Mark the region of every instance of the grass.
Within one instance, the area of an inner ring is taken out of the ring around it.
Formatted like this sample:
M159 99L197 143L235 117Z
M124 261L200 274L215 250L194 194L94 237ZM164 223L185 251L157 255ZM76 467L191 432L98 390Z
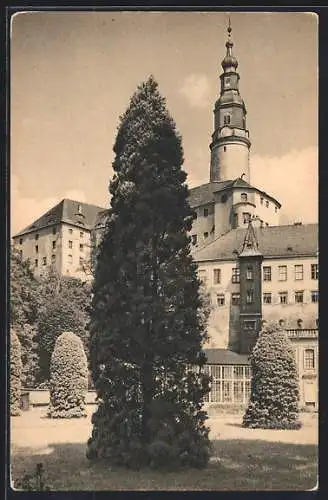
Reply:
M15 417L12 429L11 469L13 482L27 473L33 473L37 463L43 463L46 483L53 490L181 490L306 490L314 487L316 483L317 468L316 420L307 419L306 425L300 431L261 431L241 428L235 416L224 416L222 419L210 419L212 441L214 450L213 457L207 468L203 470L187 470L163 473L151 470L129 471L111 467L104 462L96 463L88 461L85 455L86 441L90 434L91 427L89 418L76 421L54 421L34 416L31 411L21 417Z

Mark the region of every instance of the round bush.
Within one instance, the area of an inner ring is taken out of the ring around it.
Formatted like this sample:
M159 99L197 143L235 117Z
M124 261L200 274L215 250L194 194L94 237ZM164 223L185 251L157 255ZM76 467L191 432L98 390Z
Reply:
M17 335L15 331L11 330L10 337L10 412L11 416L16 416L20 415L21 386L22 368L21 349L21 345Z
M302 426L299 421L299 385L297 369L292 346L286 332L281 329L276 323L271 323L261 331L251 355L252 380L251 385L251 394L249 403L243 419L243 426L252 428L281 429L298 429Z
M86 416L85 405L85 398L88 387L88 371L87 360L81 339L72 332L64 332L57 338L51 358L51 362L50 369L51 373L50 384L50 402L48 416L52 418L77 418Z

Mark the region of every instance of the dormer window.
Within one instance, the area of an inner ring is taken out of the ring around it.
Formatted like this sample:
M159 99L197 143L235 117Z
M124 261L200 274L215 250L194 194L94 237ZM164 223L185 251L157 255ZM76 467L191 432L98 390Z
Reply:
M241 193L241 200L243 201L247 201L247 193Z

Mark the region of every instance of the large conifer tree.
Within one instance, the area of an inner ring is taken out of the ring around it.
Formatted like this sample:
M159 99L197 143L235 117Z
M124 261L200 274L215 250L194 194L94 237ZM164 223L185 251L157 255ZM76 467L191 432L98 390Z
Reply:
M165 99L160 95L156 81L151 77L138 87L126 112L121 118L114 148L115 158L113 164L114 176L110 184L111 202L105 233L99 251L94 283L90 330L90 356L93 378L99 400L98 410L93 416L93 431L88 443L87 457L92 458L109 458L113 463L125 465L176 466L181 464L200 467L206 465L209 455L208 429L205 424L207 416L202 409L202 398L209 390L207 377L202 370L205 360L203 346L207 316L199 289L200 284L190 252L190 239L186 232L191 229L194 214L189 206L186 173L182 170L183 158L181 139L166 108Z

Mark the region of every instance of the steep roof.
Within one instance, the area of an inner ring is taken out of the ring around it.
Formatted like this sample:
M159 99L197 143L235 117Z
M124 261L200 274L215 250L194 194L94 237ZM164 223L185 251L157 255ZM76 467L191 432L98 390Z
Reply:
M306 224L304 225L295 225L275 226L259 228L255 228L255 232L258 243L258 247L264 258L308 256L314 256L318 250L318 224ZM193 255L197 262L220 260L235 260L238 254L241 250L247 229L236 229L230 231L207 245L207 246L195 251Z
M213 364L234 365L249 365L250 363L248 355L242 355L227 349L219 348L215 348L213 349L204 349L205 353L207 357L207 364Z
M67 199L63 199L62 201L52 208L31 224L13 236L15 237L49 226L60 223L66 223L89 229L93 227L97 219L99 212L104 210L104 208L95 205ZM80 206L80 212L78 211Z
M192 208L215 202L215 193L231 188L243 188L253 190L263 195L267 198L277 203L280 208L281 204L273 197L265 192L251 185L242 178L236 178L238 179L224 181L210 182L196 187L189 190L189 202Z

